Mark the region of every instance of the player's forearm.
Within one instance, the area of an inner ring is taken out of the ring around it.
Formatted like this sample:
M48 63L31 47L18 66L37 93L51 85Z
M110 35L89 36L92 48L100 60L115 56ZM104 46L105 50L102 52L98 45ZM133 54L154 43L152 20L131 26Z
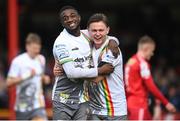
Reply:
M18 77L16 78L8 77L6 83L7 87L8 87L19 84L22 80L22 78Z
M152 76L150 79L146 80L145 81L146 86L151 93L157 98L166 106L168 103L168 101L163 95L154 83L152 79Z
M70 62L63 64L63 68L68 78L92 78L97 76L98 74L98 69L97 68L93 68L87 69L89 68L85 69L79 68L75 68L73 64L71 63L73 62Z
M47 85L48 84L52 83L51 82L51 80L49 76L44 74L42 74L42 82Z

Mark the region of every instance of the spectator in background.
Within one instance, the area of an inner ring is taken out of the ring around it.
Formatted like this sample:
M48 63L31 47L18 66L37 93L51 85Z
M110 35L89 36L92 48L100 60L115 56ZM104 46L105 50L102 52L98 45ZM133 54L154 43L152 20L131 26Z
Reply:
M175 83L170 83L168 87L168 97L170 101L174 104L178 111L180 111L180 92L179 91L180 87L178 83L174 84Z
M44 99L42 87L42 80L46 83L50 82L50 77L44 74L45 64L45 58L44 56L40 54L41 46L41 40L39 36L39 35L33 33L29 33L26 39L26 52L21 54L14 58L12 62L8 73L7 82L7 86L11 86L16 85L16 102L15 106L16 114L16 119L19 120L47 120L47 116L46 115Z
M5 71L3 64L2 60L1 62L0 60L0 108L7 108L8 107L7 103L8 105L7 101L8 103L7 89L6 84L4 71Z
M145 120L152 119L151 115L148 108L148 96L149 92L151 93L163 103L167 110L171 112L175 112L177 110L176 109L162 94L156 86L153 81L153 79L151 75L150 66L148 60L150 60L151 56L153 56L153 53L155 49L155 43L153 39L151 37L147 36L142 36L144 37L141 37L138 43L138 49L136 54L130 58L126 64L125 69L125 82L127 95L128 113L128 119L131 120Z

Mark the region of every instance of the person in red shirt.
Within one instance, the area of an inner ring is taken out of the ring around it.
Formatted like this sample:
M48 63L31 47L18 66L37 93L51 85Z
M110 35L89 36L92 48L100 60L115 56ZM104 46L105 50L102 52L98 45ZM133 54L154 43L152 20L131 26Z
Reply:
M146 35L142 37L141 37L138 43L138 48L137 53L130 58L127 62L125 66L125 86L127 99L128 111L128 119L131 120L151 120L152 118L150 112L148 108L148 96L149 92L153 94L157 99L161 101L168 111L173 112L177 111L176 110L176 109L173 104L172 104L164 97L160 91L156 86L153 80L150 69L150 65L148 61L154 53L153 53L155 49L155 41L150 37Z

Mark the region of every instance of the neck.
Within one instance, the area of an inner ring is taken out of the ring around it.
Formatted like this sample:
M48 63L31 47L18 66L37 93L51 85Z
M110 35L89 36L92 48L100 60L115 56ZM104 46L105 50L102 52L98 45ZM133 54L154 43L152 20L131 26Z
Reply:
M73 30L67 29L66 29L68 32L70 34L77 37L80 36L80 27L78 27L78 28Z
M143 52L142 51L138 51L137 54L139 56L145 59L146 59L146 58Z
M35 59L33 58L37 57L32 54L28 52L26 53L28 54L30 58Z
M95 48L98 49L103 45L101 44L95 44Z

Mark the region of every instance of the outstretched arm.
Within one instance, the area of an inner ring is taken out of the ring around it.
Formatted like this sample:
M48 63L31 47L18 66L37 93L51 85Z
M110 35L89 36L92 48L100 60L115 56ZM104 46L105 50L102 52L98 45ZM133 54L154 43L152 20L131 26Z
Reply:
M147 88L150 92L164 104L166 108L169 112L175 112L176 110L176 109L173 104L170 103L163 95L157 87L153 81L152 77L148 78L150 79L147 79L144 81Z

